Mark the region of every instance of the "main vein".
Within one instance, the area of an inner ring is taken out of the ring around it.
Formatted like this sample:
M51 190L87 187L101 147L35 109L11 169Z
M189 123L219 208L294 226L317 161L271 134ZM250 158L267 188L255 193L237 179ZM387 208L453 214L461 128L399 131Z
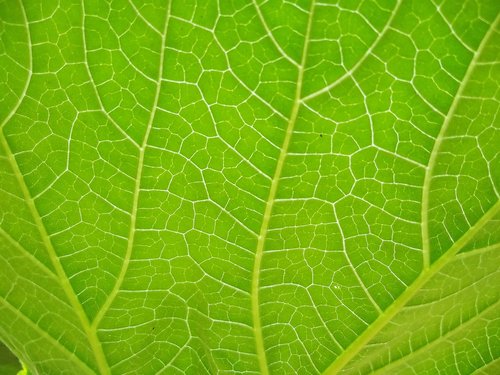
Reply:
M165 45L169 20L171 1L169 1L167 7L167 11L164 29L162 34L158 73L157 85L153 104L144 137L139 149L139 155L134 187L133 200L128 238L126 251L123 263L121 269L114 286L103 305L92 323L93 330L97 330L100 323L113 302L121 288L129 265L135 241L137 215L141 185L145 153L153 123L158 106L161 88L161 83L163 72L165 56Z
M298 73L294 100L287 126L285 135L272 180L260 229L256 248L254 264L252 275L251 298L253 326L256 348L259 364L260 371L262 375L267 375L269 373L264 343L260 313L259 290L259 286L261 267L268 230L275 201L277 191L292 136L301 104L303 78L307 59L308 47L314 13L315 0L312 0L309 15L302 53L301 62L298 68Z

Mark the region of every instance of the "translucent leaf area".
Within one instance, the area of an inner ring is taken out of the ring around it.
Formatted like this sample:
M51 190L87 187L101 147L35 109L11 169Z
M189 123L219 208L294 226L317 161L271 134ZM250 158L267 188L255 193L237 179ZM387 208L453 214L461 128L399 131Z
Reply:
M499 0L0 0L0 338L34 374L42 375L301 374L500 374L500 4Z

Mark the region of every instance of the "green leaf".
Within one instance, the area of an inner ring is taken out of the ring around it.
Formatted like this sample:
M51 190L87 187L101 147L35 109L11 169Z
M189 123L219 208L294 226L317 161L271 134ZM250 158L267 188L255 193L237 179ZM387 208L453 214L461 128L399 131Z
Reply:
M34 1L0 0L0 338L34 374L219 374L242 373L279 374L496 374L500 372L500 152L500 2L492 0L268 0Z

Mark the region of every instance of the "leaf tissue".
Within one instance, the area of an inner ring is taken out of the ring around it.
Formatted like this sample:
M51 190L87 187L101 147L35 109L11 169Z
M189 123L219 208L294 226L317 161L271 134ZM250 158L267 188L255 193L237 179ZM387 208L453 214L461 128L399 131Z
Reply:
M500 374L500 2L496 0L27 0L0 0L0 339L35 375L79 374L353 374Z

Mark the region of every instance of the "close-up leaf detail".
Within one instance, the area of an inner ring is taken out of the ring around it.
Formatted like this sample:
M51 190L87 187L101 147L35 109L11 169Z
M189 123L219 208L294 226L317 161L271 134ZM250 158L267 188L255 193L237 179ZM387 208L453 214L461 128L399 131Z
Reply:
M0 0L0 341L24 364L29 374L51 375L290 374L500 375L500 0Z

